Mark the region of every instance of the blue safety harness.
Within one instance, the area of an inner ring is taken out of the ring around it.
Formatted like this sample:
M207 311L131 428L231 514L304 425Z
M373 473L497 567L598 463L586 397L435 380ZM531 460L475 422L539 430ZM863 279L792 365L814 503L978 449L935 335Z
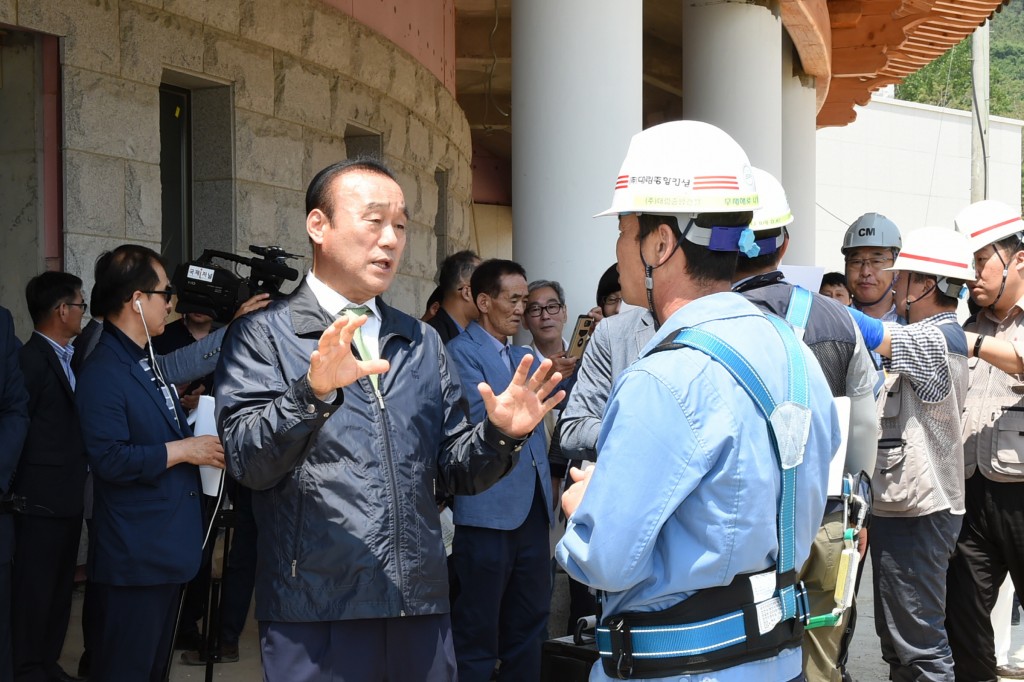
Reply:
M726 368L754 401L767 424L772 447L780 467L781 489L777 513L778 553L776 571L739 575L730 585L701 590L674 607L661 612L616 614L596 629L597 645L606 673L617 679L644 678L710 672L775 655L783 649L797 645L810 612L803 586L796 581L795 518L797 475L810 427L809 380L801 343L790 324L802 331L809 315L812 297L808 291L794 287L786 322L772 315L765 316L776 329L786 350L789 383L785 400L777 401L749 362L724 340L698 326L682 329L657 346L653 352L686 347L701 351Z

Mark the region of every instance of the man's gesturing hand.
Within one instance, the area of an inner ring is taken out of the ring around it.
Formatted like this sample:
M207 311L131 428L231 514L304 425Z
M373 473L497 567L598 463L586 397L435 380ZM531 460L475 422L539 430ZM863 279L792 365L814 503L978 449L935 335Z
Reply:
M490 386L483 382L477 386L485 406L490 422L502 432L514 438L521 438L529 434L545 415L565 397L565 391L561 390L549 396L562 378L558 372L554 372L544 380L551 368L551 359L545 359L531 378L529 372L533 359L531 355L526 355L520 362L511 383L502 394L495 396Z
M323 398L333 391L344 387L353 383L363 376L387 372L390 366L386 359L358 360L353 354L351 348L352 340L356 330L366 322L367 316L362 315L354 317L342 316L325 330L319 340L317 349L312 353L307 379L312 390L318 398Z

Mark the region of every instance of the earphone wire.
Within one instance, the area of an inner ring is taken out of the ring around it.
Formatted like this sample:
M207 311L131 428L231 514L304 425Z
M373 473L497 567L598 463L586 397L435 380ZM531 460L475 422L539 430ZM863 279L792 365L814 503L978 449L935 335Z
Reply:
M136 309L140 315L147 341L147 350L154 375L163 391L167 392L166 396L170 401L170 408L180 432L182 430L181 424L173 401L173 397L170 393L171 387L164 378L157 364L152 344L152 338L148 329L144 314L142 313L140 301L136 300Z
M147 324L141 310L141 304L136 300L136 310L139 312L147 339L147 348L153 372L163 390L168 391L168 396L171 401L171 406L176 424L178 425L179 431L183 431L178 416L177 411L170 393L171 388L164 378L156 361L152 345L152 338L149 333ZM206 530L202 544L202 548L205 550L215 524L216 512L211 517L211 518ZM221 483L219 487L215 509L219 510L223 502L224 490L225 487L222 473Z

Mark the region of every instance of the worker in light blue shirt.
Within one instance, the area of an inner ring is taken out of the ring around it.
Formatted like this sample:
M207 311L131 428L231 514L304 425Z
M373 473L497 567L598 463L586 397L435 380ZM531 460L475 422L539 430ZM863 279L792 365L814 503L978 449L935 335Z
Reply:
M562 498L570 524L555 554L570 576L602 592L604 638L599 627L598 648L603 657L592 669L591 680L644 678L649 679L787 682L801 677L802 609L783 608L781 595L807 557L824 509L829 462L839 446L839 429L829 387L811 353L740 295L729 292L738 250L751 250L750 216L758 201L745 153L723 132L709 124L683 120L653 127L634 137L619 177L612 207L604 215L619 214L618 264L623 297L629 303L647 306L660 327L639 358L616 382L604 415L595 469L571 472L575 482ZM777 423L774 434L783 445L777 456L763 411L724 363L693 347L668 347L684 328L698 329L720 339L748 363L777 403L792 403L790 376L805 376L804 410L794 430ZM783 475L795 488L788 507L780 502ZM779 529L779 509L793 513L788 532ZM738 619L737 637L718 624ZM690 631L703 633L697 642L686 637ZM665 635L660 642L643 629Z

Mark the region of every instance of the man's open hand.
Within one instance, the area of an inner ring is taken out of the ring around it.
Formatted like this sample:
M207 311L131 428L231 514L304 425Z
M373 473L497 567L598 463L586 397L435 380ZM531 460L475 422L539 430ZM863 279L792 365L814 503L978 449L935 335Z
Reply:
M528 374L534 358L527 354L520 362L511 382L504 392L495 396L490 386L482 382L477 386L485 406L490 422L502 432L514 438L521 438L529 434L545 415L565 397L565 390L550 395L562 378L558 372L551 372L551 359L544 360L532 377Z
M388 361L382 359L360 360L352 353L351 345L355 331L365 323L368 318L364 315L353 317L342 316L325 330L319 340L317 349L312 353L307 378L310 386L316 396L321 398L356 381L363 376L385 373L390 367Z

